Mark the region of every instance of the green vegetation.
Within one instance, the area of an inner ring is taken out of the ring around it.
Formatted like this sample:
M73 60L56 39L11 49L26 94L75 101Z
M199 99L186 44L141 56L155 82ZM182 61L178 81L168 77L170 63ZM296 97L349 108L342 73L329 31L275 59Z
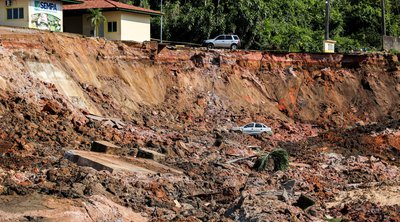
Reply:
M218 0L170 0L164 2L163 9L164 15L164 40L201 43L205 39L224 33L235 33L241 37L244 48L251 49L292 51L320 52L322 48L322 43L324 36L325 0ZM380 0L331 0L331 7L330 38L337 41L337 49L342 52L361 49L375 50L381 48L381 15ZM400 36L400 0L386 0L386 7L387 35ZM160 0L132 0L131 3L160 10ZM160 21L156 16L152 22L152 38L159 38Z
M262 171L266 169L269 162L269 161L273 160L274 167L274 171L282 170L286 170L289 166L289 157L287 151L283 149L276 149L272 151L271 152L261 156L257 159L252 168L258 171Z
M89 15L88 19L94 27L95 28L94 33L94 35L95 37L99 36L99 24L103 22L106 22L106 17L102 14L101 9L88 9L90 16Z

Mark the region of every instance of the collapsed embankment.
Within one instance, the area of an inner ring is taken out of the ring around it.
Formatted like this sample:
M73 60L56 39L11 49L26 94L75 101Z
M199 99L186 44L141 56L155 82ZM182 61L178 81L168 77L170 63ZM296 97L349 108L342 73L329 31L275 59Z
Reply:
M226 109L237 113L243 110L284 117L321 124L339 124L343 126L359 121L370 122L388 118L397 118L399 110L400 76L398 56L377 54L365 55L267 53L260 52L244 51L231 52L224 50L203 51L197 49L171 50L166 48L157 53L156 49L150 45L130 45L119 42L110 42L103 39L84 38L74 35L39 32L28 30L20 31L1 29L1 56L0 88L15 92L36 94L36 99L46 93L43 87L46 83L50 83L75 106L96 114L132 118L143 109L163 108L168 113L188 112L193 116L201 115L214 104L219 113Z
M320 221L327 216L351 220L399 220L398 190L400 170L394 163L399 163L400 62L398 56L377 54L359 55L283 53L165 48L158 51L156 45L115 42L73 35L0 27L0 215L8 221L24 219L62 219L92 221L136 218L171 221L256 220L279 221ZM63 158L64 153L70 149L89 150L92 140L107 140L122 147L119 154L126 157L134 157L140 147L164 153L167 157L162 163L185 173L178 175L158 172L152 175L137 173L111 173L78 166ZM254 172L251 159L228 163L233 159L262 154L280 146L289 152L291 165L286 172ZM262 121L273 128L275 135L258 138L230 132L229 128L252 121ZM315 205L304 211L296 204L303 194L315 200ZM60 207L52 211L48 206L52 202L57 202ZM101 213L99 207L115 213ZM284 195L286 184L292 184Z

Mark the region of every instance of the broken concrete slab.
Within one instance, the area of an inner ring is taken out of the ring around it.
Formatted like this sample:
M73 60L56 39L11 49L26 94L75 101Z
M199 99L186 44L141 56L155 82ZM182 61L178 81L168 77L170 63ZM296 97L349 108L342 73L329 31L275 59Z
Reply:
M112 154L116 154L120 151L121 147L115 145L109 142L105 141L94 141L92 144L91 151L103 153Z
M166 155L144 148L139 148L137 155L137 157L143 158L150 159L157 161L161 161L165 160L166 156Z
M116 156L106 154L84 151L75 150L71 150L64 153L64 158L65 158L75 163L80 166L86 166L91 167L99 171L104 170L111 172L120 171L127 171L141 173L148 173L152 174L156 173L156 172L137 166L122 160Z
M63 157L81 166L86 166L91 167L97 170L106 170L110 172L114 172L125 171L139 173L151 174L162 173L183 174L182 172L154 161L153 160L137 158L121 157L114 155L78 150L70 150L65 153Z

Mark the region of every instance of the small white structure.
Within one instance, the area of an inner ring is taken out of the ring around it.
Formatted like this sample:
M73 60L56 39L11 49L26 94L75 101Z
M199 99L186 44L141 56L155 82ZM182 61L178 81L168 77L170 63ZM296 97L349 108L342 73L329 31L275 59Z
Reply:
M99 36L112 40L127 40L141 42L150 40L150 16L160 16L161 12L134 6L110 0L84 0L83 4L75 5L69 5L64 7L64 31L73 33L82 34L88 36L93 36L95 27L93 27L90 21L90 14L88 9L101 9L102 13L106 18L105 22L100 24L98 28Z
M324 48L323 52L326 53L334 53L335 51L335 45L336 41L332 40L324 40Z

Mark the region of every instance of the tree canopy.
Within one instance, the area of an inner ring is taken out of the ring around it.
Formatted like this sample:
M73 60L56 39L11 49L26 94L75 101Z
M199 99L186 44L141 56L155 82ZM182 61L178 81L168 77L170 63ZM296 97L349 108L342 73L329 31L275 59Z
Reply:
M316 52L321 50L324 36L325 14L325 0L164 0L163 5L164 19L163 39L177 41L201 43L205 39L221 34L235 33L239 35L245 48L251 49ZM337 41L337 48L341 51L347 51L360 48L377 49L381 48L381 0L331 0L330 23L330 38ZM387 35L399 36L400 30L400 0L385 0ZM138 6L149 7L156 10L160 10L160 0L131 0L130 2ZM160 23L159 18L155 17L152 22L152 38L159 38Z

